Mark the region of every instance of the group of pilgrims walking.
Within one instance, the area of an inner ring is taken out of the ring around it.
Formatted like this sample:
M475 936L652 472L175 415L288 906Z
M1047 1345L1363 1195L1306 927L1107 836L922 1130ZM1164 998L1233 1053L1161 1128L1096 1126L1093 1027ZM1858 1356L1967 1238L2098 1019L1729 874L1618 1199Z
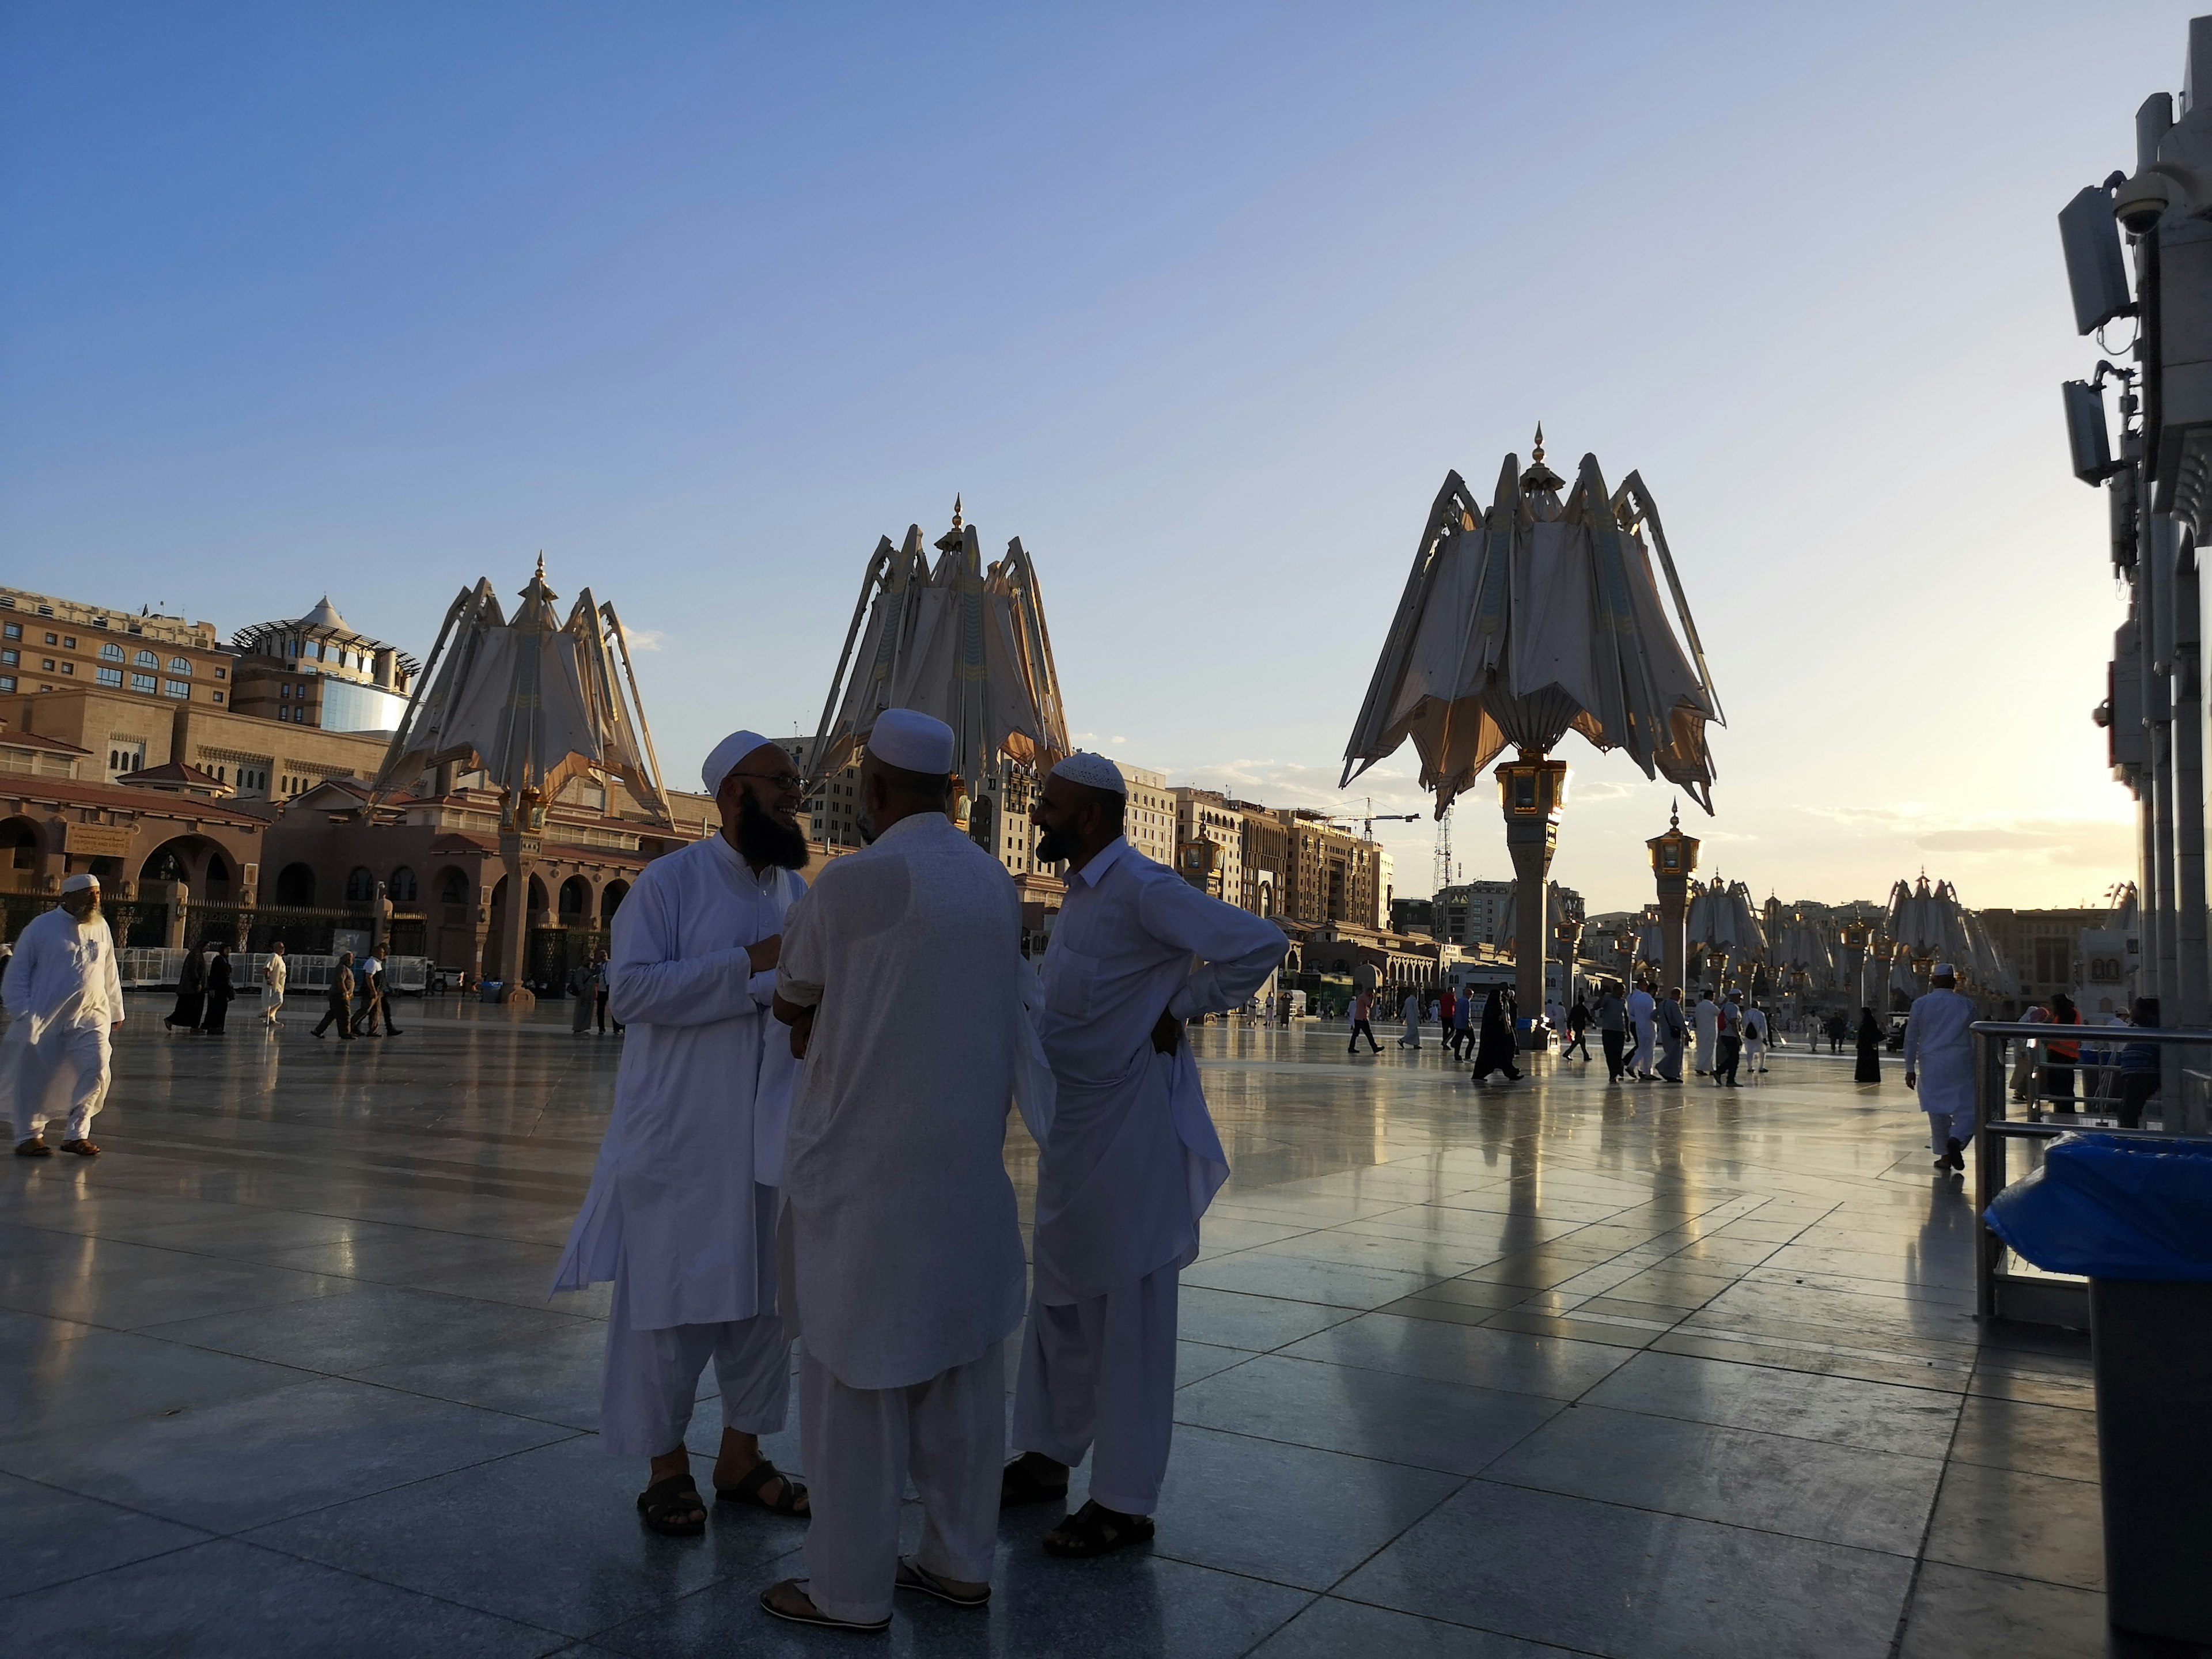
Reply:
M611 1119L554 1289L612 1283L600 1421L606 1451L650 1463L637 1512L655 1533L696 1535L709 1518L684 1443L701 1373L714 1363L724 1425L712 1472L713 1501L805 1522L805 1575L767 1586L759 1605L781 1620L859 1632L886 1629L898 1594L983 1607L1002 1506L1065 1500L1071 1468L1091 1456L1088 1500L1043 1535L1049 1553L1091 1558L1148 1540L1170 1448L1179 1274L1197 1255L1200 1220L1228 1171L1182 1030L1192 1018L1241 1006L1267 981L1288 947L1273 923L1203 894L1123 839L1127 786L1110 760L1079 751L1049 773L1035 811L1041 859L1067 861L1067 894L1040 973L1020 955L1020 902L1006 870L947 817L954 734L930 716L896 708L878 717L859 769L866 845L804 883L803 781L784 748L750 730L724 739L702 769L721 830L648 864L616 916L606 973L611 1012L629 1027ZM1014 1109L1040 1146L1035 1227L1026 1251L1002 1146ZM793 1341L805 1485L764 1455L760 1439L786 1426ZM910 1479L925 1512L918 1547L899 1553L900 1507ZM1022 1331L1008 1462L1003 1343Z

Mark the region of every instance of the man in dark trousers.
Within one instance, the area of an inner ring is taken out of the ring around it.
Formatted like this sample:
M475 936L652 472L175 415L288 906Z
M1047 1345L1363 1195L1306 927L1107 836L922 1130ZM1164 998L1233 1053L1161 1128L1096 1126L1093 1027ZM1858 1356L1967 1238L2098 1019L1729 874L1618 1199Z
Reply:
M312 1035L319 1039L334 1022L337 1026L341 1041L354 1040L352 1002L355 993L355 978L352 969L353 954L347 951L340 955L326 994L326 1012L321 1021L313 1029Z

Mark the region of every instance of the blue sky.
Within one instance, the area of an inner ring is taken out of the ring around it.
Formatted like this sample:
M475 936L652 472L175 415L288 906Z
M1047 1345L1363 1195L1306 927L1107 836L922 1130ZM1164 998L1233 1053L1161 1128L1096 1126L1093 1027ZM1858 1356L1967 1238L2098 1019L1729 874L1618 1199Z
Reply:
M1638 467L1660 501L1727 709L1706 865L1789 897L1873 896L1924 865L1978 904L2079 902L2130 873L2126 805L2089 722L2120 605L2103 557L2102 503L2067 475L2057 386L2098 355L2072 332L2052 216L2074 190L2130 162L2134 107L2179 82L2188 8L2178 5L1119 7L13 6L0 21L0 574L16 585L241 625L332 599L356 625L423 653L453 592L482 574L519 588L540 548L564 597L587 582L653 642L641 665L660 754L678 780L731 726L810 730L876 537L941 528L957 490L992 550L1018 533L1038 562L1072 725L1127 759L1282 804L1324 803L1434 489L1455 465L1482 489L1540 417L1562 471L1593 449L1612 479ZM1605 908L1642 902L1667 791L1570 738L1577 781L1554 872ZM1495 808L1477 796L1454 817L1462 873L1505 873ZM1426 887L1427 824L1391 826L1401 893ZM1360 785L1390 811L1418 805L1409 751Z

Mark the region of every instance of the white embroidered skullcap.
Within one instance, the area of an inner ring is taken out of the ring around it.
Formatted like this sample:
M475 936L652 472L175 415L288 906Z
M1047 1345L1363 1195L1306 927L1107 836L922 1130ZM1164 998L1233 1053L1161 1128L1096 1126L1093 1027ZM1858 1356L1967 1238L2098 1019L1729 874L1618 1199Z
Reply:
M772 740L750 730L740 730L726 738L710 752L701 770L706 793L711 796L718 793L720 784L739 763L758 749L771 744Z
M955 738L952 729L943 721L913 709L888 708L878 715L866 742L867 751L890 766L925 775L950 775L954 764Z
M89 873L76 873L64 876L60 890L64 893L68 893L88 890L99 890L100 884L97 877Z
M1128 791L1126 778L1114 762L1095 752L1078 750L1061 760L1053 769L1052 775L1061 776L1076 784L1111 793L1126 796Z
M1948 976L1956 978L1957 971L1954 964L1948 963L1938 963L1933 971L1933 975L1936 977Z

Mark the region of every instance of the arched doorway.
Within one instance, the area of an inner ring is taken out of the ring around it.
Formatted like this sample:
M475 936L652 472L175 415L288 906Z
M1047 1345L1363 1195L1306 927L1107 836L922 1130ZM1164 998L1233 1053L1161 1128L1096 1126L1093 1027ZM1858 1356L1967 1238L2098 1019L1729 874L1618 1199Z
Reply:
M620 879L608 883L602 891L600 904L600 921L602 927L611 927L617 911L629 890L629 884Z
M276 900L278 906L310 907L315 903L316 881L313 869L306 864L295 862L286 866L278 872L276 886Z
M582 876L573 876L562 884L559 892L558 925L564 928L583 928L590 926L593 907L590 883Z
M29 890L36 885L42 842L36 823L20 816L0 820L0 890Z
M365 866L355 866L348 875L343 894L347 903L366 903L373 901L375 896L375 879L372 872Z
M386 884L387 895L394 903L413 904L417 900L418 888L416 874L410 866L401 866L393 871Z

